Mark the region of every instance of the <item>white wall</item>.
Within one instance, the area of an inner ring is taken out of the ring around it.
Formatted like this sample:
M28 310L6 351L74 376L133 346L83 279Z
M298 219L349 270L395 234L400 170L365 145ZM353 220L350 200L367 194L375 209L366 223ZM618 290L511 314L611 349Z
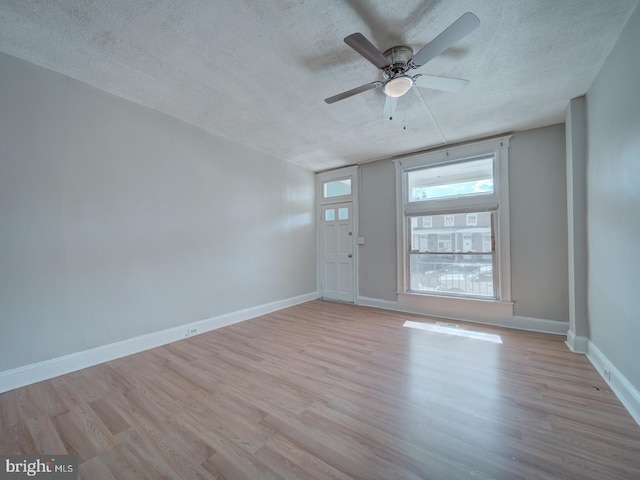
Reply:
M587 107L588 154L587 161L588 295L589 328L591 341L600 351L628 380L636 390L640 392L640 304L638 300L640 289L640 150L640 63L637 56L640 43L640 8L637 8L605 63L586 95Z
M576 353L587 353L589 336L587 305L587 286L588 274L586 212L587 212L586 179L587 139L586 116L586 100L583 95L570 100L565 117L567 181L567 219L569 312L569 329L567 333L567 346Z
M555 322L568 322L566 185L564 124L514 133L510 141L509 162L512 284L513 316ZM360 297L366 297L366 303L392 307L396 299L396 273L395 170L391 160L385 160L361 165L361 233L367 242L360 249ZM528 322L522 328L538 328ZM511 324L515 325L523 319L515 319ZM549 331L559 331L552 325Z
M104 93L76 81L0 53L0 372L10 369L212 317L316 291L314 200L314 174L259 152L209 134L164 115Z

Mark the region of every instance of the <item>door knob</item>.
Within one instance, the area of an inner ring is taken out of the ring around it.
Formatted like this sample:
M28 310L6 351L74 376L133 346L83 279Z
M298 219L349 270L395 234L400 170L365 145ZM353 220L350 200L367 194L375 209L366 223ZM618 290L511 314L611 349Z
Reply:
M353 255L352 254L348 254L348 258L352 258Z

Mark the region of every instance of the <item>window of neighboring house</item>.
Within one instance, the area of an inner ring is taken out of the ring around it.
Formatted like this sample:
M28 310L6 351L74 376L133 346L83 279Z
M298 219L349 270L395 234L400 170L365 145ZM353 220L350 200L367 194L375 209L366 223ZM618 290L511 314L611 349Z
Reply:
M508 138L432 152L396 161L397 184L402 191L398 195L398 212L403 220L399 222L399 291L409 293L426 293L434 295L473 297L500 300L510 300L510 289L507 164Z
M492 244L491 240L492 236L491 233L483 233L482 238L482 250L485 251L489 250L492 248L491 244Z

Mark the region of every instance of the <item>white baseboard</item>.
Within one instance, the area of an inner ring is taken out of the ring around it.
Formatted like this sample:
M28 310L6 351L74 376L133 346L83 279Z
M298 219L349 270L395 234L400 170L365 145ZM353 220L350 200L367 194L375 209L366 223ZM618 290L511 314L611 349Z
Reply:
M601 375L624 406L629 412L636 422L640 425L640 393L629 381L607 358L597 347L593 342L589 341L587 357Z
M319 298L320 295L318 291L245 309L199 321L144 335L83 351L5 371L0 373L0 393L109 361L186 338L186 333L189 328L195 328L199 334L230 325Z
M582 336L577 336L574 331L568 329L567 334L567 339L566 344L571 351L575 353L585 354L588 352L588 348L589 338Z
M559 321L514 315L513 320L514 325L510 328L514 328L544 333L559 335L566 335L569 327L569 321Z
M365 297L359 296L357 299L357 304L359 305L372 307L384 309L389 310L399 310L397 301L391 301L378 299L369 297Z

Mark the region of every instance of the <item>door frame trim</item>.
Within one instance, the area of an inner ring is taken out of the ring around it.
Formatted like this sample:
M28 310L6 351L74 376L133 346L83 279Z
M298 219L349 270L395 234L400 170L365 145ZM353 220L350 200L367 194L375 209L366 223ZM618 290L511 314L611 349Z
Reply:
M316 238L317 242L316 257L317 285L321 297L323 290L322 286L321 263L321 249L322 207L327 205L350 202L352 203L353 233L352 237L353 247L353 303L357 305L359 294L359 256L357 240L360 231L359 214L359 188L360 184L359 169L357 165L353 166L347 167L316 174ZM351 178L351 194L336 197L326 198L323 197L323 184L328 182Z

